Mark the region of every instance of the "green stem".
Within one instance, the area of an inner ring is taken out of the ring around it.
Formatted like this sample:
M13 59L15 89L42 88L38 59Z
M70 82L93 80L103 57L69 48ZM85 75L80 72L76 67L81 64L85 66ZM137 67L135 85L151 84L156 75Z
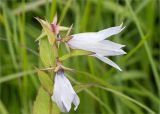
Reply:
M144 41L144 45L148 58L150 62L151 66L154 76L156 83L156 85L158 89L158 94L160 98L160 81L157 69L156 68L152 55L148 44L146 41ZM133 17L133 21L134 20L137 27L140 35L142 39L142 41L145 36L140 25L139 21L134 12L128 0L126 0L127 7L128 7L132 17ZM160 105L159 107L159 113L160 111Z

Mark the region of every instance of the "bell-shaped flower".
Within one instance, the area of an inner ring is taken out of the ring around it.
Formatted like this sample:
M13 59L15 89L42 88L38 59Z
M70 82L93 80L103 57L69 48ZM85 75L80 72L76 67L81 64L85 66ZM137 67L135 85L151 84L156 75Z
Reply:
M80 102L78 95L77 95L72 86L70 82L66 77L64 74L64 71L61 69L57 71L55 77L54 84L54 88L52 97L51 97L54 102L56 102L57 106L59 107L62 112L69 112L71 108L71 107L72 102L75 106L74 110L76 110L77 109Z
M96 57L102 61L116 68L121 71L121 69L112 61L108 58L105 56L112 56L126 54L121 48L125 46L124 45L118 44L108 40L104 40L107 38L113 35L120 33L125 27L122 27L122 23L120 26L117 26L106 29L96 32L90 32L82 33L71 35L71 37L67 42L68 46L73 49L79 49L93 52L94 54L90 56L94 56Z

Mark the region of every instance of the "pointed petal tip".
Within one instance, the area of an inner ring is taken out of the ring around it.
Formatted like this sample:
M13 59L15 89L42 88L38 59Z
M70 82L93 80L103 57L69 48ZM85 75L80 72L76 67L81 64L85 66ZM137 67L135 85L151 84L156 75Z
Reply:
M118 67L117 69L122 72L122 69Z
M114 67L116 68L116 69L122 72L122 70L118 65Z
M125 47L127 45L121 45L121 48Z
M120 25L120 27L123 27L123 23L124 25L123 21Z
M122 50L122 55L124 54L128 54L126 52Z
M78 107L79 106L75 106L74 109L74 111L76 111Z
M120 24L121 31L125 29L126 27L127 26L123 26L123 21L121 25Z
M124 50L123 53L123 54L127 54Z
M51 97L52 101L55 101L54 96L53 94Z
M121 28L123 25L123 21L120 25Z
M79 106L75 106L74 109L74 111L76 111L78 107Z
M126 27L125 25L122 29L121 27L121 31L123 31Z
M76 111L80 103L80 100L77 94L75 94L75 96L73 100L73 104L75 105L74 110Z
M118 65L108 58L101 55L100 55L94 54L96 55L92 55L96 57L105 63L119 70L119 71L123 71L122 70Z
M116 51L115 52L115 56L118 55L122 55L126 54L125 50L124 52L121 48Z

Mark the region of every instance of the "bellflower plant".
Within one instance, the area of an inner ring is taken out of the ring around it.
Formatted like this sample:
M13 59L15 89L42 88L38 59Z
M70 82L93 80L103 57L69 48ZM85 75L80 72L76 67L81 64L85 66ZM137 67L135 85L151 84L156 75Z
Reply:
M40 23L41 24L43 29L42 33L38 39L39 43L39 48L41 61L44 67L45 68L41 70L46 70L50 73L48 74L42 71L38 71L39 73L39 77L42 87L46 93L49 98L47 98L53 101L52 103L56 103L61 112L69 112L71 108L72 102L75 106L74 110L76 110L77 109L79 104L80 104L80 100L78 96L74 90L70 82L65 75L65 70L71 71L72 69L63 66L62 61L65 59L70 57L70 55L75 56L82 55L86 55L93 56L110 65L116 68L121 71L120 67L108 58L109 56L113 56L122 55L126 53L122 50L123 45L116 43L113 42L109 40L104 40L107 38L113 35L115 35L119 33L124 29L123 25L113 27L96 32L88 32L70 35L69 35L72 28L72 25L70 28L61 26L57 24L57 16L56 14L51 23L38 18L36 18ZM58 53L59 51L59 46L60 42L64 43L67 47L67 49L71 50L67 56L65 55L61 57L60 58ZM65 37L61 38L60 36L60 32L66 30L68 31ZM35 113L38 113L35 111L37 111L35 107L39 107L35 104L34 109ZM50 76L50 74L54 74L55 75ZM46 102L49 103L49 101Z

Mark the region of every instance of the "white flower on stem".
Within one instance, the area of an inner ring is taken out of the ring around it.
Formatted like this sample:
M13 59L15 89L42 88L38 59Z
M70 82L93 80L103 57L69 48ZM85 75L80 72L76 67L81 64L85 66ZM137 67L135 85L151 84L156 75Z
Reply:
M54 88L52 97L51 97L54 102L56 102L56 103L62 112L69 112L71 108L71 107L72 102L75 106L74 110L76 110L77 109L80 102L78 95L77 95L72 86L69 80L68 80L64 74L64 71L61 69L57 71L54 82Z
M70 48L75 49L80 49L93 52L94 54L90 56L94 56L96 57L102 61L116 68L121 71L121 70L118 65L117 65L112 61L108 58L105 56L111 56L127 54L120 48L124 47L124 45L118 44L108 40L104 40L107 38L113 35L120 33L125 27L122 27L123 24L119 25L121 26L117 26L106 29L96 32L90 32L82 33L71 35L71 39L67 41L67 45L68 44Z

